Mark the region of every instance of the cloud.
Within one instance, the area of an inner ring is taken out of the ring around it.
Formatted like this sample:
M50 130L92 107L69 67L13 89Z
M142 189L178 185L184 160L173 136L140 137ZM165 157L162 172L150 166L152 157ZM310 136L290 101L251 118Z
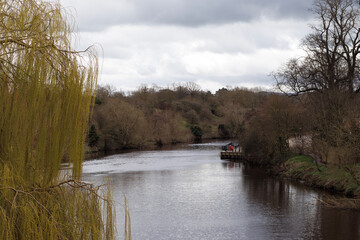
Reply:
M199 83L203 88L213 91L215 86L225 86L229 85L244 86L271 86L273 80L267 76L271 71L275 70L290 57L300 53L297 51L299 40L307 31L307 23L289 20L279 21L261 19L254 23L235 23L218 26L207 25L195 28L190 28L182 26L126 25L114 26L100 32L83 32L81 38L82 49L93 42L99 42L104 48L104 60L101 79L100 83L105 83L113 85L119 89L126 90L135 89L142 84L156 84L160 86L169 86L176 82L184 82L191 81Z
M205 90L215 91L219 88L229 85L251 87L260 86L269 88L273 85L273 80L268 76L270 72L274 71L290 58L300 55L299 43L309 30L308 25L312 20L307 9L311 7L312 0L275 0L271 1L265 0L101 0L60 0L65 7L72 6L76 11L76 17L79 23L79 44L75 48L81 50L95 43L99 44L103 50L103 59L102 70L99 83L112 85L125 91L133 90L143 84L163 86L170 86L174 83L191 81L197 83Z
M275 19L308 19L310 15L308 10L311 6L313 0L271 0L273 1L265 0L101 0L103 1L93 0L82 1L80 0L60 0L65 7L72 7L76 9L80 29L88 31L97 31L114 25L133 24L174 25L180 26L195 27L206 25L219 25L237 22L251 22L263 17Z
M137 18L141 21L145 22L191 26L196 26L210 24L221 24L233 22L248 22L257 19L262 16L270 16L276 18L281 18L296 17L303 18L308 16L307 9L311 1L307 0L300 1L296 0L274 0L270 1L266 0L195 0L133 0L134 8L136 10Z
M226 53L232 54L243 53L251 53L260 49L271 48L287 49L297 47L300 38L306 35L308 31L308 22L300 22L295 20L277 21L265 19L261 19L252 23L233 23L221 25L207 25L195 28L189 28L181 26L163 25L159 26L149 25L124 25L114 26L102 31L96 32L82 32L80 38L80 48L85 48L95 42L100 44L104 47L105 57L109 57L129 59L141 49L143 56L150 51L156 51L165 52L167 56L171 56L175 54L180 54L184 51Z

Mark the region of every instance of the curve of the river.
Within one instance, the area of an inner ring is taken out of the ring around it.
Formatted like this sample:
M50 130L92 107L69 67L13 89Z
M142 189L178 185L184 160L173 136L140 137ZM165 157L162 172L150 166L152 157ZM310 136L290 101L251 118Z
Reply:
M309 188L297 183L279 179L266 175L264 171L259 169L248 167L243 164L220 160L219 154L222 142L203 144L196 144L184 146L179 149L135 152L116 155L94 160L86 161L83 166L84 179L99 184L103 183L109 176L113 185L113 195L116 202L118 238L122 240L124 219L123 194L127 197L130 207L132 238L136 240L167 240L186 239L223 240L246 239L360 239L360 212L356 211L323 208L318 200L326 193Z

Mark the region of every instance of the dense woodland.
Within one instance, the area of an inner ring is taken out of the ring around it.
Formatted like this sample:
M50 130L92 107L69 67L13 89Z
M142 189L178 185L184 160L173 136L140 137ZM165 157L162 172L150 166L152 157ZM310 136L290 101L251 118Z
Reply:
M219 138L223 139L238 138L244 129L245 118L263 104L268 93L237 88L233 89L221 89L214 94L203 91L195 83L177 84L171 88L163 88L142 86L138 90L126 95L120 92L112 91L110 86L98 88L91 124L92 130L88 138L88 145L107 150L126 148L138 148L155 145L173 144L177 143L199 141L206 139L212 139ZM91 138L94 129L98 138Z
M359 100L357 96L353 99L353 104L344 106L344 111L348 111L353 114L343 119L341 134L330 137L332 142L337 141L341 148L336 151L325 142L322 126L327 122L318 117L326 117L321 105L311 102L315 98L322 97L315 93L306 93L292 96L279 92L271 92L258 89L234 88L223 88L214 93L204 91L194 83L177 84L171 88L165 88L142 86L136 91L127 94L116 91L111 86L98 86L97 94L87 137L87 151L107 151L125 149L140 149L179 143L204 141L214 139L227 139L239 142L243 150L247 154L258 156L266 163L275 164L280 164L295 154L309 154L323 162L339 165L358 162L359 150L357 146L359 134L358 113Z
M138 90L126 95L126 94L112 90L111 86L98 87L93 114L87 140L89 148L93 150L112 150L128 148L143 148L167 144L174 144L184 142L194 142L212 139L231 139L239 142L247 153L260 155L270 159L281 158L290 152L288 144L290 138L309 133L312 127L309 114L300 102L300 97L289 98L285 94L262 91L258 89L251 90L243 88L223 88L214 93L203 91L195 83L177 84L171 88L162 88L142 86Z

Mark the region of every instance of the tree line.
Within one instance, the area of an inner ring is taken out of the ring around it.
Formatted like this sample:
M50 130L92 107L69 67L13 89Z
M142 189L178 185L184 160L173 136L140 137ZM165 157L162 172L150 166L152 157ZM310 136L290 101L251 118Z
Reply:
M110 86L99 86L97 92L88 138L89 147L102 150L111 150L129 148L139 148L159 145L198 141L206 139L223 139L238 138L240 133L244 131L244 117L248 111L252 111L262 104L267 93L259 90L255 91L242 88L224 88L219 90L214 94L208 91L204 91L194 83L184 83L165 88L143 86L127 95L113 90Z
M137 90L128 94L116 91L111 86L98 86L96 98L88 133L87 144L90 149L101 150L116 150L130 148L144 148L159 145L193 142L214 139L229 139L239 141L246 153L260 156L266 159L277 159L285 157L290 153L289 139L310 134L314 126L312 116L302 103L304 96L299 96L290 98L285 94L277 92L270 92L259 89L233 88L229 87L220 89L214 93L201 90L200 86L192 83L178 84L170 88L165 88L142 86ZM297 151L305 151L302 147Z

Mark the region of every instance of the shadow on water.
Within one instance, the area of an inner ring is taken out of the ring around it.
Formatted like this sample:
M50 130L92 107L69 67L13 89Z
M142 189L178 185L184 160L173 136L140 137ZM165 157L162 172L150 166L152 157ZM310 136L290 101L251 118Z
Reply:
M296 239L296 236L301 239L324 239L328 240L347 239L360 239L360 211L328 208L322 205L316 200L325 195L329 195L329 193L319 190L315 190L300 183L288 180L279 179L266 173L264 169L248 166L242 163L229 161L222 164L223 168L229 170L236 168L241 170L243 178L242 185L248 197L250 202L259 206L270 215L275 216L273 224L266 224L270 231L276 234L278 238L286 237L287 233ZM276 221L280 221L280 224L275 224Z

